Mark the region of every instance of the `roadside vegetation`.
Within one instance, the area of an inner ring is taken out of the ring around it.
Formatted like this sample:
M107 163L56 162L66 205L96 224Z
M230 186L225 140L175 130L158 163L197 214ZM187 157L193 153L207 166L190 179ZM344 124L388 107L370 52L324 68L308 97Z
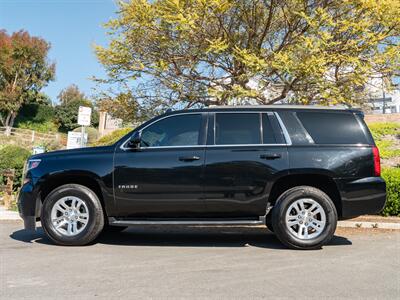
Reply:
M116 142L122 137L131 131L132 131L132 128L122 128L124 129L119 129L114 131L111 133L104 136L97 141L92 144L94 146L106 146L114 144Z
M382 165L385 167L400 167L400 123L373 123L368 125L379 149L382 160Z
M381 214L385 216L400 216L400 168L399 167L395 168L388 168L382 170L382 177L385 179L387 187L387 201L384 209Z
M13 169L15 170L14 185L13 189L15 190L20 187L23 173L24 165L26 161L31 154L30 150L14 145L8 145L0 147L0 170L4 170ZM5 183L1 171L0 173L0 185Z
M382 175L386 182L387 186L387 202L385 208L381 214L385 216L400 216L400 123L372 123L368 125L374 138L381 155Z

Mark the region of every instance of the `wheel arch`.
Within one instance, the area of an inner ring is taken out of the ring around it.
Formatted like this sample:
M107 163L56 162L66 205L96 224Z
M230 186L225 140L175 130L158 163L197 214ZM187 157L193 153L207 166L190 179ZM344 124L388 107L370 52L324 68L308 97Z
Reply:
M55 189L63 185L68 184L78 184L87 187L95 193L99 199L106 218L107 212L107 207L105 199L104 200L103 190L100 183L100 180L97 175L89 172L64 172L61 173L50 175L43 178L39 188L40 196L39 198L42 204L48 195Z
M285 191L293 187L298 186L305 185L314 187L319 189L326 193L332 200L336 208L339 217L341 216L342 208L342 202L340 193L338 187L336 183L331 176L325 173L316 173L309 172L305 173L300 173L284 175L275 181L271 188L268 199L268 204L273 206L280 195Z

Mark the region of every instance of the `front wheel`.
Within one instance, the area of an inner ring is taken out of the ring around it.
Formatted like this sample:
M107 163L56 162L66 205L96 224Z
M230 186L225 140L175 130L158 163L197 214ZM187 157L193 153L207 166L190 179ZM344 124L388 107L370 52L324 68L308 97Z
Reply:
M290 189L282 194L277 200L272 212L272 224L276 235L281 242L291 248L296 249L318 249L330 241L336 229L337 221L337 214L336 209L332 201L327 194L316 188L308 186L299 186Z
M56 243L60 245L68 245L70 246L85 245L93 241L99 234L102 230L104 225L104 218L102 206L96 194L91 190L84 186L76 184L66 184L55 189L47 196L42 206L41 219L42 227L49 238Z

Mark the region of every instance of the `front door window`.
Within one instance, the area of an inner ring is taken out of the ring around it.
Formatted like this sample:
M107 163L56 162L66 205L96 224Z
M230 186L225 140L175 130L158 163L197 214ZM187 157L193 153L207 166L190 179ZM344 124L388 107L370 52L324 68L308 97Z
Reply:
M176 116L168 117L157 122L149 126L142 131L141 142L141 147L162 147L185 146L191 146L200 145L199 141L201 124L201 114L188 114Z

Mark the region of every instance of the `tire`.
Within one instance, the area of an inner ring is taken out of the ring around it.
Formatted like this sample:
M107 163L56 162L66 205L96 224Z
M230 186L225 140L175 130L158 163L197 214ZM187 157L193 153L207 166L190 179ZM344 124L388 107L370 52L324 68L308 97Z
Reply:
M266 217L266 221L265 219L266 226L269 231L274 232L273 226L272 223L272 210L271 213L270 211Z
M50 239L57 244L68 246L79 246L88 244L94 240L100 233L104 226L104 216L102 206L97 196L93 191L86 187L78 184L67 184L59 187L52 191L46 198L43 204L41 214L41 220L42 226L45 232Z
M337 221L337 212L335 206L329 196L322 191L316 188L308 186L299 186L290 189L283 193L278 199L272 211L272 226L277 237L282 243L290 248L306 250L319 249L330 241L336 229Z

